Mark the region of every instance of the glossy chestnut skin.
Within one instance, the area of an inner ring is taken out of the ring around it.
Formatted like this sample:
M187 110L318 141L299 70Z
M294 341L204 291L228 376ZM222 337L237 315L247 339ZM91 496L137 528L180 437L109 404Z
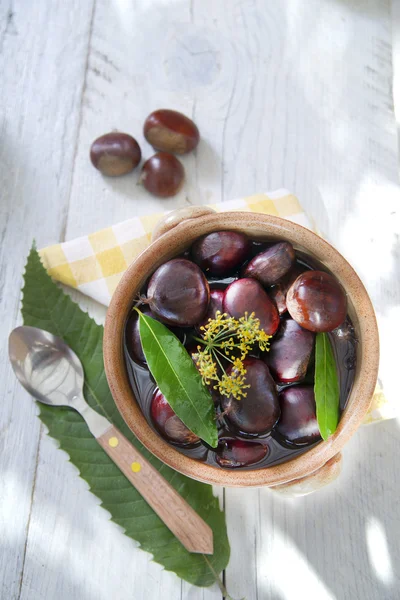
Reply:
M128 318L125 328L125 340L128 352L132 360L142 365L146 365L147 362L143 352L140 336L139 325L139 314L134 310L132 310ZM141 313L154 319L161 322L161 319L154 313L151 310L146 304L139 306ZM185 338L185 335L182 330L172 327L168 328L183 342Z
M92 143L90 151L90 158L93 165L96 168L104 175L109 176L118 176L126 174L132 171L139 163L141 159L141 150L136 140L131 136L127 134L118 132L111 132L98 138Z
M295 252L293 246L288 242L280 242L272 246L263 252L260 253L250 260L243 273L243 277L252 277L258 280L263 286L270 286L276 283L287 274L294 263L295 259Z
M251 278L239 279L230 284L225 291L223 306L224 311L236 318L240 318L247 312L249 316L253 311L256 317L260 320L260 326L268 335L272 335L277 331L280 321L278 311L276 307L258 281Z
M197 328L207 325L209 319L214 319L217 311L223 312L223 306L224 290L215 288L210 290L210 298L208 308L206 313L203 319L199 324Z
M134 310L132 310L128 318L125 328L125 339L129 355L134 361L143 365L147 363L144 355L140 338L139 325L139 314ZM159 320L157 316L152 312L148 306L144 305L140 307L141 312L146 315Z
M216 461L221 467L230 468L234 468L253 465L264 459L267 454L269 449L267 445L256 442L249 442L238 439L224 438L220 438L218 448L216 454Z
M144 135L146 139L155 149L176 154L184 154L191 151L198 145L200 137L198 128L193 121L181 113L177 111L166 109L160 109L151 113L147 118L144 124Z
M152 421L159 432L163 437L170 441L180 445L192 445L199 442L199 438L192 432L185 425L174 412L159 389L157 389L154 393L151 403L151 407L150 409Z
M261 360L254 358L246 358L243 362L246 369L246 381L251 387L246 390L247 396L239 400L229 397L222 396L221 401L221 406L224 412L226 411L225 419L233 428L241 432L252 434L261 434L270 432L278 420L280 415L280 408L275 384L265 363ZM232 370L231 366L227 371L228 375Z
M148 302L151 309L161 321L173 325L187 327L195 325L203 320L208 308L210 293L209 284L199 267L189 260L182 258L175 258L161 265L153 274L148 284L147 295Z
M307 370L314 344L315 334L302 328L293 319L288 319L283 321L277 335L271 344L269 351L265 353L264 359L270 370L271 374L276 382L284 384L297 382L302 380L306 375Z
M284 314L287 310L286 298L288 290L292 284L297 278L302 273L307 270L305 266L295 263L288 273L276 284L268 290L268 296L273 300L277 307L280 315Z
M239 232L225 231L221 231L208 234L195 241L192 247L191 252L192 259L207 275L218 276L226 276L241 264L246 258L250 249L250 244L249 240L245 234Z
M287 295L286 301L288 310L292 318L302 327L311 331L318 332L327 332L331 331L343 323L346 317L347 309L347 301L345 293L342 287L332 275L322 271L307 271L298 277L289 289Z
M317 441L321 438L316 417L316 410L314 392L313 386L303 385L295 385L285 388L279 395L279 399L281 410L281 417L276 427L278 434L287 442L294 445L308 445Z
M143 165L140 180L146 190L156 196L165 198L176 195L182 187L185 175L182 163L173 155L165 152L158 152L147 160Z

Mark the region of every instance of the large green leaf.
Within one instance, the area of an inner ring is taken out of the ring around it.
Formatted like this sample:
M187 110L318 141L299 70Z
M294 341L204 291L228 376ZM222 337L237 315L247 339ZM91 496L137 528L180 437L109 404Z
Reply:
M89 404L97 411L109 419L147 458L191 505L211 527L214 533L214 554L210 556L189 553L173 535L109 458L91 435L83 419L73 410L40 405L40 417L47 427L51 436L59 441L60 447L68 453L72 462L111 515L112 520L124 528L127 535L140 543L142 549L153 554L154 560L186 581L199 586L208 586L216 582L216 577L228 564L230 551L224 514L219 508L218 499L213 496L211 486L194 481L167 467L147 451L132 434L120 415L111 396L104 371L102 350L103 328L98 325L69 298L50 278L42 265L37 251L33 248L28 258L24 279L22 315L26 325L42 328L63 338L81 359L85 373L84 394Z
M213 447L218 447L218 435L215 417L214 402L191 358L187 351L180 341L166 326L152 318L138 311L141 342L148 366L160 390L174 411L187 427L199 437Z
M322 438L325 440L336 431L339 419L339 401L340 397L339 386L336 364L331 344L327 333L318 333L316 337L315 364L315 377L314 388L316 407L316 412L318 424Z

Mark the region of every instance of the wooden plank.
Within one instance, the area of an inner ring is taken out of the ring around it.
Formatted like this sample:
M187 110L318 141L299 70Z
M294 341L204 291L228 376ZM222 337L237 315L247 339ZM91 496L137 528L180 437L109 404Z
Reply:
M68 204L71 171L77 130L82 78L84 74L90 6L82 6L77 2L64 6L62 2L44 3L2 2L0 12L0 66L2 89L0 100L0 198L0 288L1 338L5 344L9 331L20 321L19 312L21 277L26 257L34 236L40 246L62 236ZM26 538L30 523L31 508L37 464L40 426L33 402L17 383L4 353L0 363L0 372L4 393L0 406L0 470L1 474L0 497L0 533L2 549L0 556L0 597L10 599L19 597L26 554Z

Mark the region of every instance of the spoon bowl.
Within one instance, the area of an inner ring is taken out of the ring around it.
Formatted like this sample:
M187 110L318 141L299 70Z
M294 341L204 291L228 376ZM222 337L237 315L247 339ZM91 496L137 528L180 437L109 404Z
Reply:
M77 398L83 389L84 375L81 362L76 355L63 340L46 331L34 327L22 326L13 330L9 337L9 356L14 371L19 381L27 391L41 402L55 406L70 406L75 408Z

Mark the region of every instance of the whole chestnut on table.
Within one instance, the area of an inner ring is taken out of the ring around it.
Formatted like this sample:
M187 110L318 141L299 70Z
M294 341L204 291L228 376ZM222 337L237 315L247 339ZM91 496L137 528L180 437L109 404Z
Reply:
M139 163L141 159L141 151L139 145L133 137L127 134L119 132L111 132L98 138L92 143L90 151L90 158L93 165L96 168L104 175L109 176L118 176L126 174L132 171Z
M144 124L144 135L147 141L157 150L179 154L184 154L194 149L199 142L200 137L198 128L193 121L181 113L177 111L166 109L160 109L151 113L147 118Z
M178 193L182 186L184 181L184 167L176 157L166 152L158 152L146 161L143 166L140 178L140 181L146 189L155 196L164 197L171 197Z

